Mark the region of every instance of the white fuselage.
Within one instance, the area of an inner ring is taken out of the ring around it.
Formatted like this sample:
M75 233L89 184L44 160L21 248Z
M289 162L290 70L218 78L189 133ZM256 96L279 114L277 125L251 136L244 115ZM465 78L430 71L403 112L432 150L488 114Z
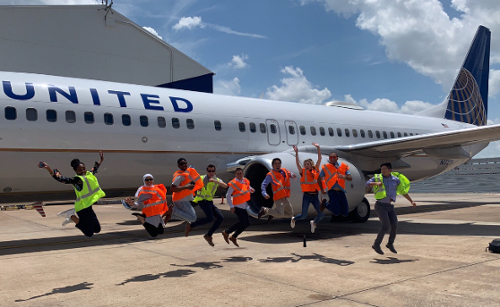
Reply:
M177 170L176 159L183 157L203 174L207 164L216 164L219 175L228 179L230 174L224 174L227 164L246 156L286 151L293 145L309 145L314 141L323 146L336 146L370 142L385 138L402 136L467 128L473 126L445 119L333 107L218 95L153 87L31 74L0 72L0 76L3 86L0 90L0 103L3 113L0 117L0 193L15 193L52 192L72 189L53 180L45 170L36 169L38 161L45 161L53 168L58 168L64 176L74 175L69 162L74 158L78 158L91 168L101 149L104 153L105 159L97 177L103 190L122 189L133 189L142 184L142 174L154 173L155 182L170 185L173 173ZM461 164L467 160L439 160L417 155L403 158L411 167L404 172L412 180L433 176ZM473 156L488 144L480 144L465 148ZM131 125L123 125L122 116L131 118Z

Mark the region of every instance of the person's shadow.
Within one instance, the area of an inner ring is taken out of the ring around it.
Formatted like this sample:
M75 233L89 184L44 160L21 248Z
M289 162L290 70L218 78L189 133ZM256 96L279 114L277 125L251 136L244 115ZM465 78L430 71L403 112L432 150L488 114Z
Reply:
M184 270L180 269L178 270L172 271L156 274L146 274L133 277L126 280L120 284L116 284L119 285L124 285L128 283L137 282L143 282L150 281L158 279L162 277L168 278L173 277L184 277L195 273L195 271L191 270Z
M91 287L94 283L90 283L84 282L79 284L65 287L61 288L54 288L51 292L40 295L34 296L30 298L23 300L15 300L15 302L22 302L42 297L47 296L53 295L55 294L70 293L82 290L89 290L93 288Z
M395 264L409 262L414 262L419 260L419 259L401 260L397 259L399 258L391 257L386 257L389 259L374 259L374 261L370 261L370 263L383 264Z

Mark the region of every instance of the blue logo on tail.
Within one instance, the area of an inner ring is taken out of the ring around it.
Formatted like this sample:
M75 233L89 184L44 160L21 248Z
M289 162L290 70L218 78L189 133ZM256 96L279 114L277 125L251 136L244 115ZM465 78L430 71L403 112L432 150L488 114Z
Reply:
M490 30L482 26L479 26L463 65L457 77L454 85L448 96L448 103L445 115L446 119L482 126L487 124L488 94L489 61L490 51L490 42L491 34Z

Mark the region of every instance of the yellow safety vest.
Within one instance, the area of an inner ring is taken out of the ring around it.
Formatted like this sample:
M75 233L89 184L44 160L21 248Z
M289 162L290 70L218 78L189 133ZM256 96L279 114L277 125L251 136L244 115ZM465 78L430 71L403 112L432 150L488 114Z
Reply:
M400 173L396 172L391 172L391 176L392 175L396 177L400 180L400 184L397 187L397 192L396 190L397 195L403 195L408 194L410 187L410 181L405 176ZM374 174L375 182L382 182L382 186L374 186L373 188L375 195L375 199L377 200L385 198L387 196L384 183L383 182L382 174Z
M209 182L196 192L196 198L192 201L196 203L203 200L212 201L215 194L217 190L219 185L213 182ZM201 178L202 183L207 175L202 175ZM217 180L219 179L216 177L212 177Z
M87 171L86 175L82 176L78 175L76 177L80 178L83 183L82 191L77 191L75 187L75 192L77 197L74 205L76 213L80 211L91 206L101 198L105 196L105 194L100 187L97 179L91 172Z

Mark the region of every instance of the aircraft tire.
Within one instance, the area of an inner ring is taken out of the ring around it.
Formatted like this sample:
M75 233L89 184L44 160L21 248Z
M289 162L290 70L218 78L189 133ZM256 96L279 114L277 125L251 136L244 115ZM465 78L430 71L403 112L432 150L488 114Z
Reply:
M370 205L367 199L363 198L362 202L352 211L349 213L349 217L353 223L362 223L367 221L370 216Z

